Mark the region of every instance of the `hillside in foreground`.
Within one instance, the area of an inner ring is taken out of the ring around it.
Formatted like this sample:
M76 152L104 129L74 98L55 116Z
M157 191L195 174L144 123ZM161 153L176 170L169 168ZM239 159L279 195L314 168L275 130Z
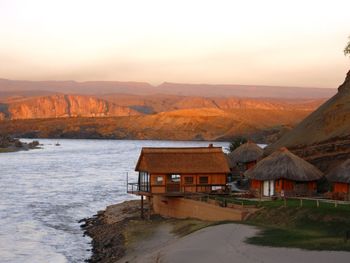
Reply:
M287 147L295 153L316 165L324 171L326 171L350 157L350 70L343 84L338 89L338 93L322 105L314 112L288 133L275 143L266 149L266 154L281 147Z

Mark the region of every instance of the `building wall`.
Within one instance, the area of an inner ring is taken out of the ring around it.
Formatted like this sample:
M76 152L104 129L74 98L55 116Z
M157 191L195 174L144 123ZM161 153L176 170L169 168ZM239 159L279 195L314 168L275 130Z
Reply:
M281 195L283 189L284 195L285 197L292 196L309 196L315 194L317 191L317 185L316 181L306 182L297 184L296 182L290 180L284 179L278 179L280 180L275 180L274 187L274 195L278 196L282 196ZM255 196L260 196L261 194L263 181L255 180L251 180L250 185L251 190Z
M342 193L349 193L349 184L343 183L334 183L333 190L333 192Z
M247 212L243 210L235 208L225 208L203 202L188 199L171 197L153 196L151 201L154 213L159 214L165 217L169 217L182 219L187 218L194 218L202 220L213 221L222 221L226 220L237 221L241 221L247 214Z
M350 184L342 183L334 183L333 185L333 189L332 198L338 200L346 200L346 201L350 200Z
M180 189L181 192L207 192L211 190L211 185L226 185L227 175L225 174L181 174ZM168 174L151 174L151 193L166 193L166 189ZM208 186L202 185L203 186L198 186L200 183L200 177L208 177ZM193 184L186 184L185 177L189 177L193 178ZM159 178L162 178L162 182L160 182Z
M250 185L251 188L255 190L260 190L262 185L262 181L256 180L251 180Z

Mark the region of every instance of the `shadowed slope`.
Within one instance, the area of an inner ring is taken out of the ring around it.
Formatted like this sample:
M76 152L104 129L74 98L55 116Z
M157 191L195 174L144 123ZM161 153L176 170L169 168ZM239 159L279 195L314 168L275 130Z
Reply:
M292 130L275 143L265 149L266 155L281 147L287 147L301 156L305 157L324 170L328 170L332 166L350 157L350 74L349 72L344 82L338 89L338 93L320 107Z

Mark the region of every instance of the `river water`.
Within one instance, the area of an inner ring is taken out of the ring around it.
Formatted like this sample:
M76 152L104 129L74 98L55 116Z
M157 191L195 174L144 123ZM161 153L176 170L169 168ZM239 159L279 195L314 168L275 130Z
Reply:
M32 263L48 262L52 263L65 262L82 262L90 256L90 239L83 236L78 220L94 215L97 211L102 210L108 205L117 203L134 198L134 196L126 194L126 173L129 173L129 180L136 180L136 174L133 170L142 147L170 147L207 146L209 142L140 141L96 140L60 140L60 146L55 146L56 140L41 139L42 149L0 154L0 262L28 262ZM227 147L229 143L215 142L214 145Z

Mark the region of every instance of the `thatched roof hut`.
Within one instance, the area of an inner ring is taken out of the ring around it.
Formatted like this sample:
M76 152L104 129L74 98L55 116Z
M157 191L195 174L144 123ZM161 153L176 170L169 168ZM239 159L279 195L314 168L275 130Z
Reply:
M259 160L263 155L263 149L253 142L249 141L246 143L241 145L228 155L232 163L247 163Z
M336 168L330 171L326 176L327 179L331 182L343 183L347 183L350 184L350 159L348 159L340 165L336 167Z
M254 168L248 170L245 174L248 178L261 181L272 180L285 179L293 181L302 181L306 182L319 180L322 176L322 172L314 166L306 161L290 152L287 148L282 148L276 151L269 156L261 160L257 164Z
M230 172L226 158L221 147L205 147L183 148L159 148L143 147L135 169L137 171L146 171L150 173L174 173L185 174L202 173L206 174L211 173L228 173Z

